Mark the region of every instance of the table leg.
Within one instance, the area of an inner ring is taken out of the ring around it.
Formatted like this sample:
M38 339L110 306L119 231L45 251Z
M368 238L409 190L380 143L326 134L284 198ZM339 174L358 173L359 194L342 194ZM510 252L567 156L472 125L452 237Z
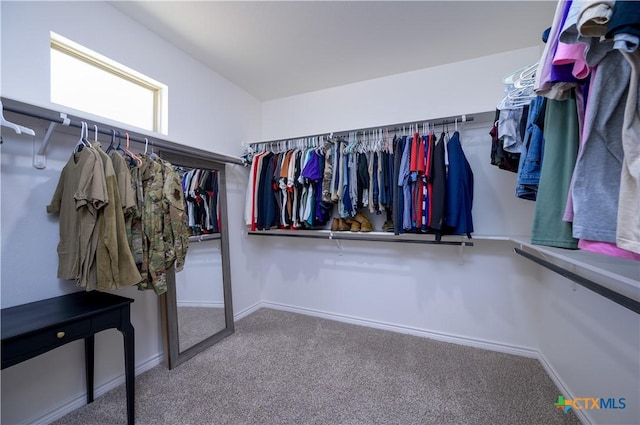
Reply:
M119 330L123 335L124 339L125 371L127 407L127 421L128 425L134 425L135 421L135 386L135 379L134 352L134 329L130 322L124 324Z
M85 338L85 355L86 377L87 399L87 404L94 402L94 343L95 339L93 334L90 336Z

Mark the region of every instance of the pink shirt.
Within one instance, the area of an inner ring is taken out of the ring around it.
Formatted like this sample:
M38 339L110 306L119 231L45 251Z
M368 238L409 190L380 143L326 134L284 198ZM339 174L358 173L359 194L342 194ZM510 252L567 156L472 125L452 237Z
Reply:
M581 249L605 255L628 259L640 261L640 254L617 247L617 245L613 243L586 240L580 239L578 245L578 247Z
M578 79L585 79L589 74L589 68L585 60L585 54L586 44L581 43L571 44L567 44L562 42L558 42L557 50L553 59L553 65L560 65L573 64L572 75Z

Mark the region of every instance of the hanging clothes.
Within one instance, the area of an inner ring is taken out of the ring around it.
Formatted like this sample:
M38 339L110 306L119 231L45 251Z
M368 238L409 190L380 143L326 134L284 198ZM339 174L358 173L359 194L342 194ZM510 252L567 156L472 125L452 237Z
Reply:
M531 103L529 110L525 135L523 145L523 149L521 154L517 171L517 177L516 196L523 199L536 200L540 176L542 161L542 157L544 146L544 119L546 108L546 97L537 96Z
M117 177L111 158L101 148L100 142L93 142L93 148L102 160L109 203L99 210L97 220L98 224L97 232L94 231L92 245L96 247L95 261L90 261L89 278L86 284L87 290L97 289L102 290L113 290L134 285L140 282L142 278L137 268L129 246L125 225L124 212L122 208L121 199Z
M436 232L436 237L439 238L444 231L446 207L446 203L447 180L445 158L446 144L444 131L437 142L434 134L430 134L429 151L433 151L430 177L431 185L430 191L431 195L429 199L429 227Z
M579 142L578 121L574 95L567 100L561 101L549 99L547 103L547 110L544 126L544 135L545 145L538 193L535 207L531 243L573 249L577 249L577 240L572 237L572 225L562 220L563 216L572 173L575 165Z
M462 148L459 132L457 130L447 143L447 149L449 162L448 169L448 174L446 184L447 189L446 200L446 215L445 222L448 233L457 234L465 234L469 237L474 230L473 225L472 213L474 186L474 179L472 170Z
M138 202L140 209L140 215L133 220L131 232L132 237L131 246L140 246L141 256L139 268L143 280L137 285L140 290L153 290L159 295L166 292L166 271L174 265L176 271L182 270L186 257L189 244L189 233L187 229L187 216L185 212L185 202L182 183L179 176L171 164L163 160L144 155L141 167L132 169L132 179L137 186Z
M79 286L86 287L89 271L89 264L96 251L91 249L91 239L97 224L98 211L109 202L103 163L96 151L87 147L78 152L73 153L63 169L51 201L46 208L48 213L59 213L59 228L60 240L57 247L58 259L58 265L57 278L75 280Z
M422 135L412 127L410 135L389 137L388 132L349 132L347 141L340 137L319 140L315 138L294 141L299 147L282 152L265 151L251 156L253 161L249 175L248 189L252 192L246 196L245 221L253 230L268 230L274 227L285 229L318 229L329 221L334 207L334 214L347 223L333 220L331 230L372 231L372 226L365 213L375 214L388 213L381 230L395 232L436 233L437 241L444 234L469 228L464 233L471 233L472 229L469 210L464 222L446 228L447 170L445 160L447 149L444 131L438 143L434 134ZM464 172L471 171L460 148L455 153ZM473 194L473 187L461 189L461 193ZM265 144L261 148L270 149L274 144ZM284 145L278 143L278 150ZM249 212L257 209L255 215ZM355 219L358 225L352 225Z
M626 103L623 128L623 147L624 155L618 205L616 241L618 247L640 255L640 212L640 117L637 113L640 109L640 49L630 53L622 52L632 68L629 90L629 95ZM640 37L639 31L636 24L636 34Z

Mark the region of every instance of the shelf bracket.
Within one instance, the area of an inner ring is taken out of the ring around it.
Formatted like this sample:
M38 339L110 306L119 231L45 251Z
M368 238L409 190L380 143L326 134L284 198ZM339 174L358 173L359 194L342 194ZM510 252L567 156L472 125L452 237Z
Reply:
M338 238L334 238L334 235L332 231L329 235L329 239L335 241L336 245L338 249L338 256L343 256L343 248Z
M464 237L465 236L462 236L460 245L459 250L459 264L462 265L464 264L464 249L466 245L466 243Z
M49 143L51 137L57 126L58 122L51 121L49 126L41 143L39 147L36 152L35 139L34 142L34 147L33 166L38 169L44 169L46 166L46 150ZM60 117L62 120L62 125L66 126L70 126L70 119L68 118L66 113L60 113Z

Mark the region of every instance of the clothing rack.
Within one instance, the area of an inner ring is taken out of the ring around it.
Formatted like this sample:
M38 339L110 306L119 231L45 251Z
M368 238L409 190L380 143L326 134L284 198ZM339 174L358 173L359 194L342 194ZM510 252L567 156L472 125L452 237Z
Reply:
M100 123L93 119L85 119L79 116L71 117L70 114L58 112L48 109L2 97L3 110L9 112L51 122L38 149L34 154L34 167L40 169L46 168L46 150L52 135L58 125L82 129L82 122L95 122L99 134L112 136L112 130L120 132L120 136L124 136L125 132L129 134L129 140L146 145L151 144L152 149L164 150L225 163L244 165L242 158L212 152L182 145L177 143L158 138L145 136L141 133L138 133L114 126L105 127L105 124ZM90 128L95 126L91 123Z
M588 279L559 266L519 248L514 248L515 253L524 257L588 289L626 308L636 313L640 314L640 302L639 302Z
M289 141L291 140L306 139L325 136L336 135L347 135L354 132L364 132L383 129L386 129L390 132L396 132L404 130L411 126L418 126L422 124L427 124L435 126L444 126L452 124L462 123L474 121L474 117L470 116L462 115L459 118L455 117L447 117L443 119L417 120L387 125L381 125L357 129L347 130L329 133L323 133L299 137L295 137L276 139L265 141L252 142L245 144L251 146Z

